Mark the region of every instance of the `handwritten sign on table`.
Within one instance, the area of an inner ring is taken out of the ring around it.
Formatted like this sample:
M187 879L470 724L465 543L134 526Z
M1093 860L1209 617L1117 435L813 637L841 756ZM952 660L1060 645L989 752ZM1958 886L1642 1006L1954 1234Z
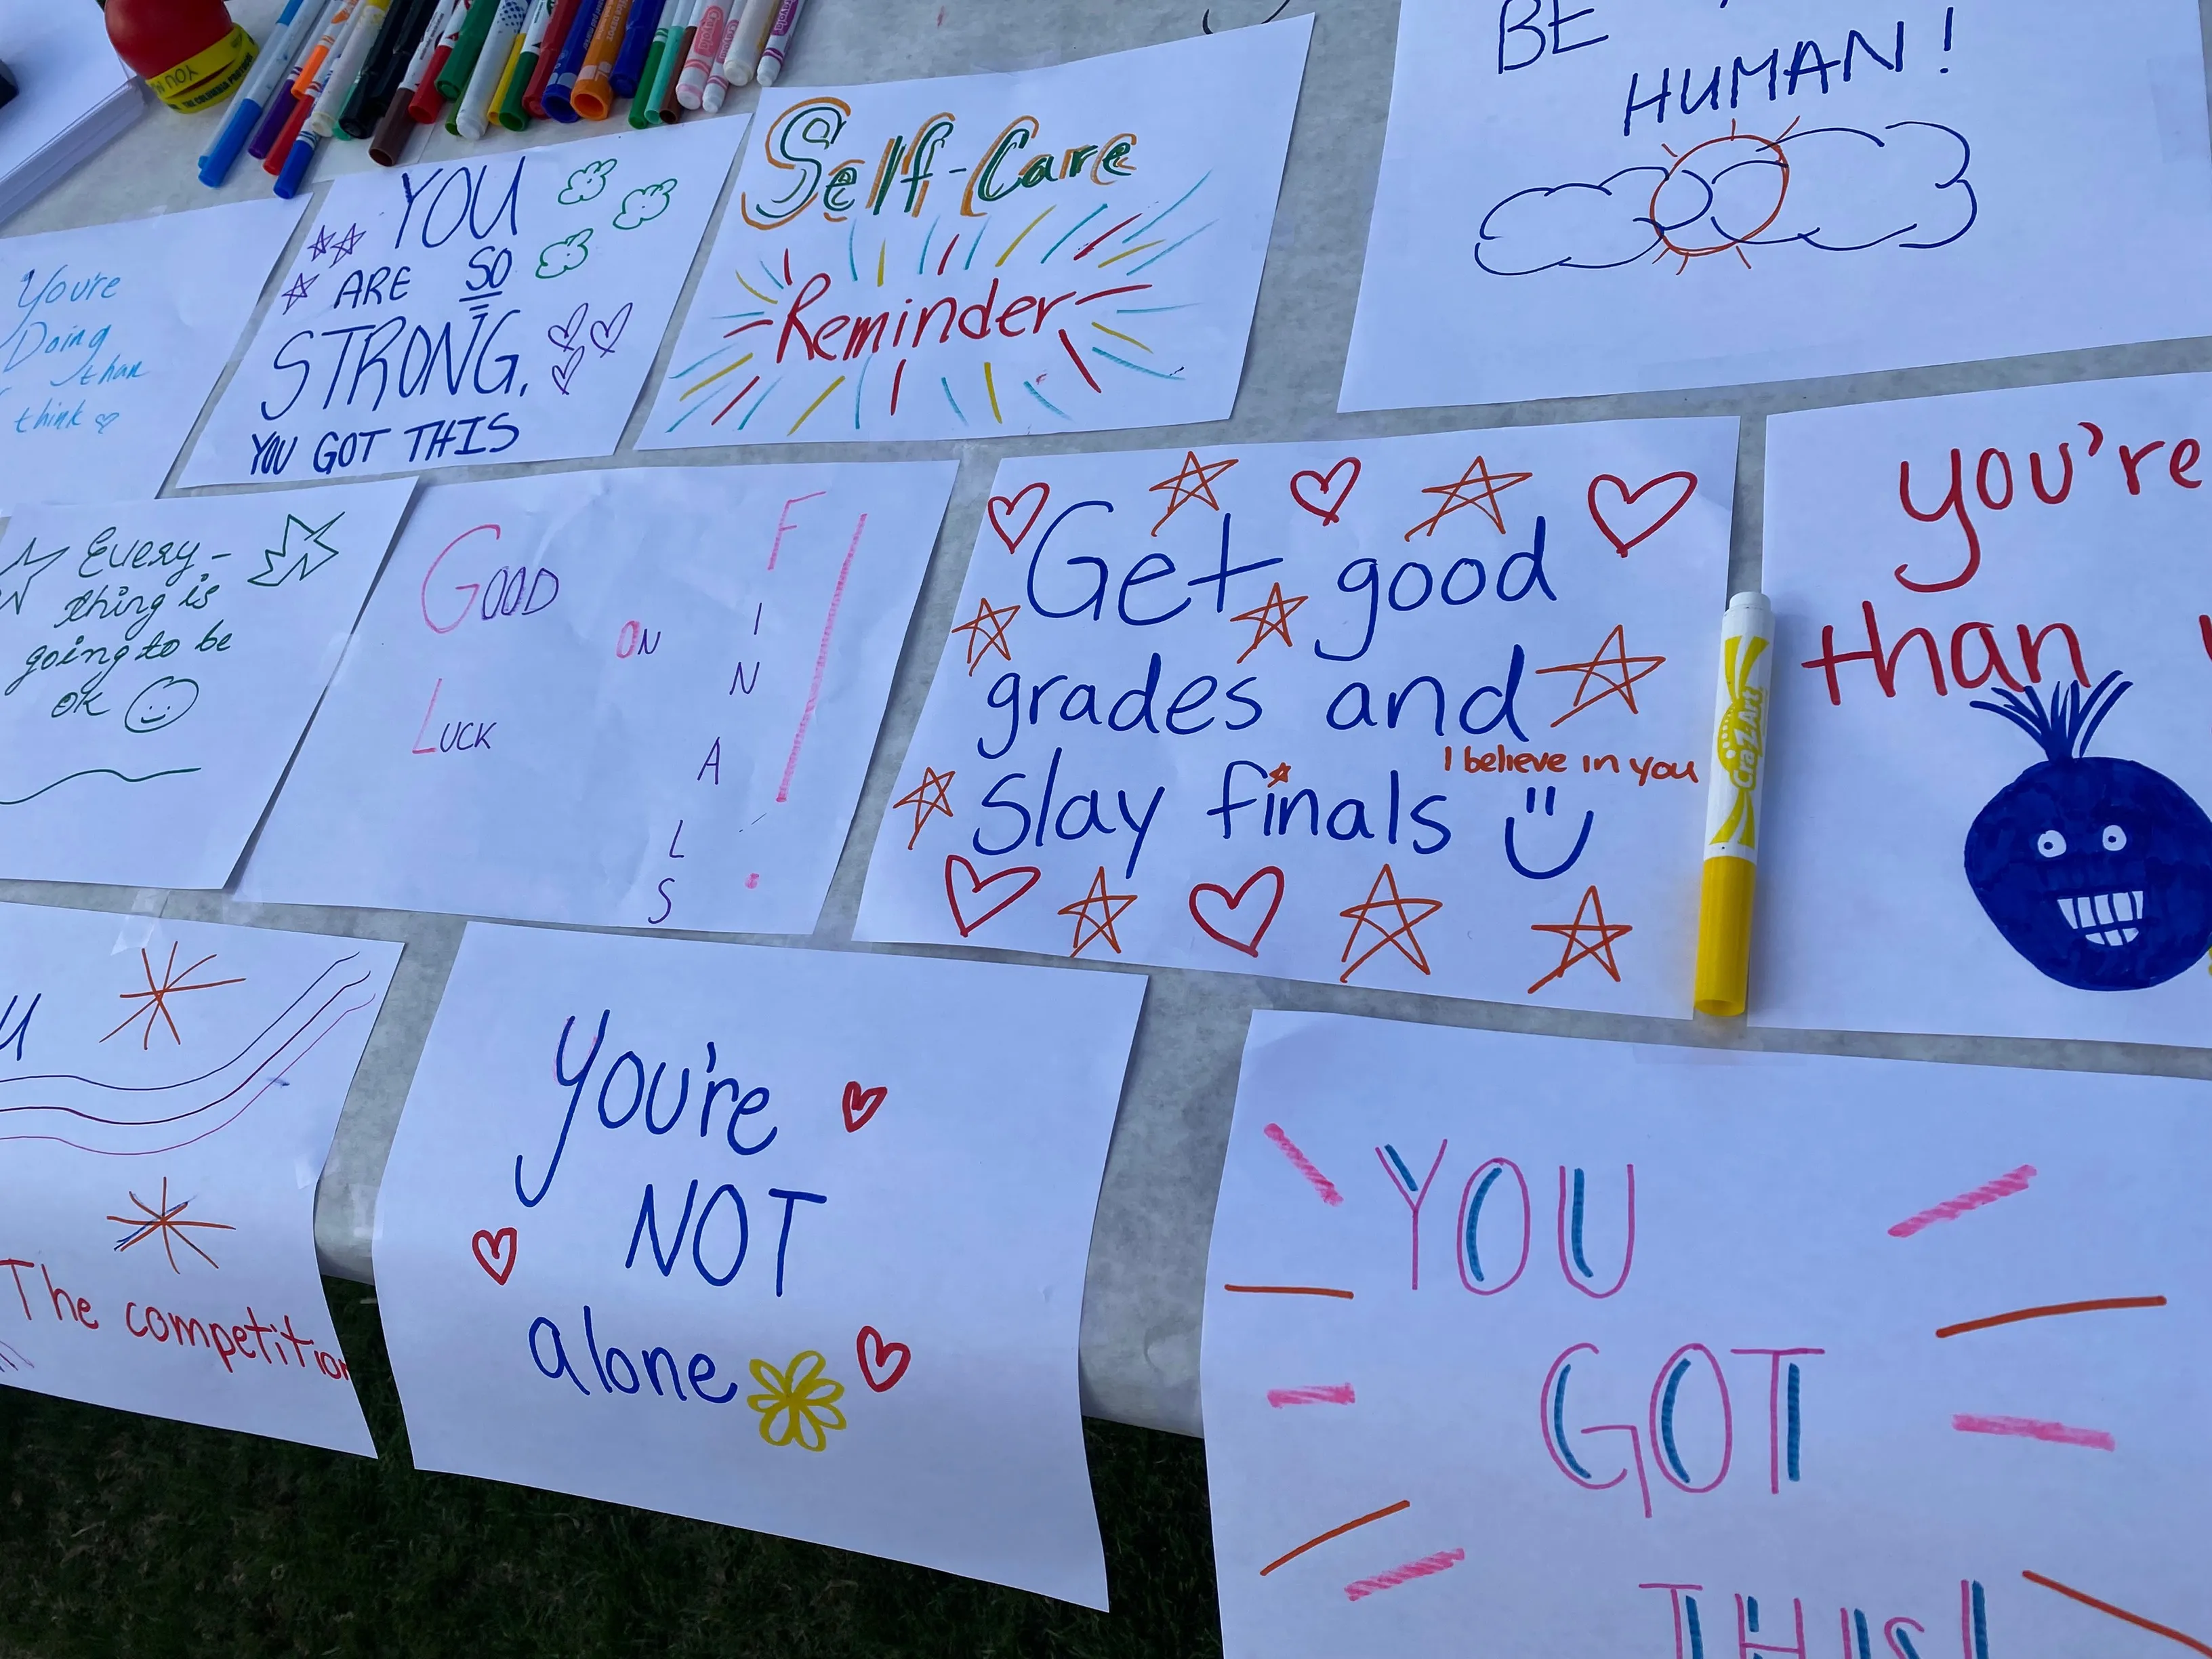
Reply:
M416 1078L382 1184L375 1255L381 1312L417 1465L576 1493L853 1548L1104 1607L1106 1583L1079 1419L1077 1343L1091 1217L1144 983L1141 979L870 955L815 953L475 926L469 928Z
M372 1455L375 1453L324 1303L313 1231L315 1190L338 1115L401 950L376 941L12 905L0 907L0 1384L155 1415Z
M617 445L744 131L733 118L357 174L336 181L186 465L185 485L368 476L453 465L611 455Z
M0 511L35 501L111 501L155 495L252 313L263 285L306 204L270 200L0 242L9 305L0 311Z
M1759 1024L2202 1043L2212 1005L2212 767L2203 744L2203 696L2212 684L2212 609L2195 553L2212 532L2200 458L2212 434L2212 377L2176 376L1996 392L1777 417L1769 437L1765 579L1778 612L1774 756L1749 1012Z
M2193 0L2143 0L2113 27L2086 29L2063 0L1980 5L1911 0L1877 9L1818 0L1783 9L1702 0L1406 1L1400 22L1391 112L1341 404L1346 410L1477 403L1823 375L2203 334L2212 330L2212 180L2197 7Z
M2201 1570L2212 1446L2202 1407L2212 1231L2199 1188L2212 1137L2202 1082L1864 1060L1668 1050L1262 1011L1249 1038L1208 1271L1203 1404L1226 1653L1235 1659L1368 1654L1492 1655L1836 1656L1849 1659L2051 1659L2086 1654L2154 1659L2212 1640L2212 1583Z
M564 921L741 932L809 932L821 907L854 811L903 638L956 468L945 462L703 470L648 468L432 487L417 507L251 861L241 896Z
M177 887L221 888L228 879L325 685L414 487L404 480L329 489L23 510L15 514L0 549L0 875L18 878Z
M760 442L956 438L1115 428L1225 418L1235 400L1312 24L1301 18L1022 73L767 93L732 204L639 443L647 449Z
M1683 420L1237 448L1012 459L1001 465L944 657L876 845L858 925L860 938L954 943L1655 1014L1687 1013L1714 671L1727 562L1735 425Z

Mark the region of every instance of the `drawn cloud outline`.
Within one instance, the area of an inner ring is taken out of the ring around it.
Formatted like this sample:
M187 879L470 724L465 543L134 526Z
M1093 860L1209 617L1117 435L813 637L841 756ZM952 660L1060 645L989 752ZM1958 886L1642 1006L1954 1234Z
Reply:
M540 279L551 279L565 274L585 263L589 254L588 242L592 233L591 228L586 227L548 246L541 251L536 273Z
M558 204L573 206L590 202L604 192L609 177L617 164L617 158L601 158L572 173L556 198Z
M1946 246L1965 236L1978 218L1978 200L1969 179L1972 147L1964 135L1941 123L1911 120L1892 123L1878 134L1849 127L1809 128L1778 140L1792 161L1790 189L1773 224L1728 230L1730 187L1741 191L1776 163L1762 156L1730 162L1708 178L1689 167L1640 166L1621 169L1601 180L1525 188L1497 202L1482 217L1474 252L1476 264L1492 276L1528 276L1557 269L1610 270L1660 253L1667 236L1708 220L1698 241L1771 248L1795 243L1823 252L1860 252L1887 245L1918 252ZM1835 199L1837 190L1864 190L1871 174L1877 186L1871 208ZM1909 196L1923 192L1948 212L1940 220L1925 199L1910 207ZM1654 193L1663 186L1666 203L1658 219L1652 217ZM1752 196L1759 207L1741 209L1747 219L1771 198L1763 191ZM1930 144L1941 156L1941 165L1924 167Z
M673 177L630 191L624 197L612 225L619 230L635 229L659 216L668 210L678 182Z

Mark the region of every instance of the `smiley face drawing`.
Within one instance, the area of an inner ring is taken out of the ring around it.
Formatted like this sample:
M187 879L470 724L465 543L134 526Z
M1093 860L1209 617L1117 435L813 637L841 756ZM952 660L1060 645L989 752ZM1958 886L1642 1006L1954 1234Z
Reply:
M200 690L195 680L164 676L151 682L135 696L125 712L125 729L134 733L146 733L163 729L183 717L195 704Z
M1987 915L2009 945L2041 973L2070 988L2096 991L2140 990L2162 983L2203 960L2212 942L2212 818L2174 781L2140 763L2086 753L2094 732L2130 685L2115 671L2085 696L2078 684L2069 684L2045 702L2035 690L1996 692L1999 701L1972 703L2013 722L2037 741L2046 757L2007 785L1980 811L1968 831L1963 855L1966 877Z

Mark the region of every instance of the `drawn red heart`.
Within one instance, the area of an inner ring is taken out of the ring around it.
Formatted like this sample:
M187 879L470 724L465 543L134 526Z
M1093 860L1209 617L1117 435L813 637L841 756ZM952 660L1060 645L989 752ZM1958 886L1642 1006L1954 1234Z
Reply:
M856 1356L866 1382L872 1391L883 1394L896 1385L907 1370L912 1357L910 1346L903 1343L887 1342L873 1326L864 1326L856 1336ZM879 1370L883 1371L882 1380L877 1380Z
M547 338L561 350L566 352L579 346L589 310L588 302L580 304L570 314L565 323L555 325L547 330Z
M1009 866L986 878L979 876L974 866L962 855L953 854L948 855L945 868L945 884L948 903L957 928L963 939L1024 896L1042 879L1042 869L1033 866ZM988 888L1011 878L1022 878L1020 884L1012 892L971 921L963 915L959 896L954 884L954 866L965 872L971 899L981 896Z
M1596 526L1622 557L1664 527L1691 500L1698 484L1696 474L1677 471L1655 478L1632 491L1623 479L1612 475L1601 475L1592 480L1587 496L1589 511ZM1676 500L1644 528L1625 538L1608 521L1598 501L1599 486L1609 484L1621 498L1623 509L1633 507L1647 493L1668 483L1679 483L1681 488Z
M848 1133L856 1132L868 1123L887 1098L887 1086L878 1086L864 1090L857 1081L848 1081L844 1087L842 1107L845 1127Z
M519 1258L519 1242L516 1229L510 1225L501 1229L495 1234L488 1230L478 1230L474 1233L471 1243L472 1252L478 1264L496 1284L505 1286L514 1270Z
M1346 457L1333 465L1326 475L1310 469L1294 473L1290 483L1291 494L1297 505L1322 520L1324 526L1336 524L1361 473L1361 463L1357 457ZM1312 479L1317 487L1319 501L1309 501L1300 489L1301 481ZM1352 474L1340 492L1336 488L1334 480L1348 466Z
M1223 885L1204 882L1191 889L1188 900L1190 913L1200 928L1216 941L1256 959L1260 944L1271 925L1282 902L1286 885L1284 871L1275 866L1264 866L1250 876L1233 895ZM1237 910L1255 884L1267 878L1273 879L1273 894L1265 913L1247 939L1241 939L1215 927L1199 908L1200 894L1218 895L1231 913Z
M1042 481L1038 481L1024 487L1011 497L992 496L988 502L988 513L991 526L1011 554L1018 552L1018 547L1041 515L1049 499L1049 485ZM1036 502L1022 521L1020 529L1009 535L1006 525L1033 491L1036 496Z

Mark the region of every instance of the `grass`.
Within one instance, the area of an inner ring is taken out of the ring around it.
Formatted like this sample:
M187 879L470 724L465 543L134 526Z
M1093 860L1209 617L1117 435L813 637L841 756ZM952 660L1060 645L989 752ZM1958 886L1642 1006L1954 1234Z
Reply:
M0 1389L0 1659L76 1659L79 1656L775 1656L775 1659L1030 1659L1219 1654L1202 1455L1199 1442L1109 1424L1086 1425L1115 1612L1104 1616L1036 1596L843 1552L586 1500L413 1469L370 1291L331 1280L331 1306L380 1452L376 1462Z

